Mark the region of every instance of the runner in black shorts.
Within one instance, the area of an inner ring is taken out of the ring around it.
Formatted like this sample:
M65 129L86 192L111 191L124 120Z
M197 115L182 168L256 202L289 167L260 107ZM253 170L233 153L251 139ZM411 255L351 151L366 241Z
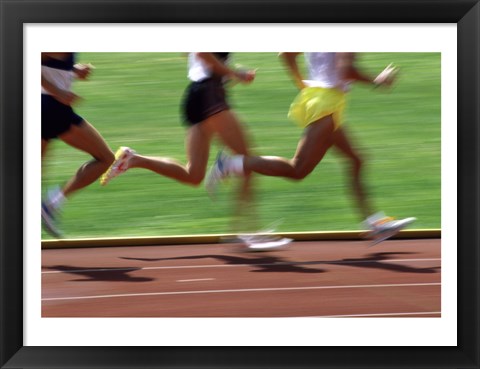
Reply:
M74 53L42 53L42 106L41 139L42 161L52 139L58 138L73 147L91 155L93 159L81 166L77 172L62 188L58 187L48 190L46 198L42 203L42 222L45 229L56 237L60 237L61 233L57 224L59 212L64 201L75 192L87 186L97 180L100 176L111 164L114 160L114 154L98 131L89 123L73 111L72 106L80 98L70 90L73 78L86 79L90 73L90 65L74 64Z
M244 83L251 83L255 77L255 70L234 70L228 66L229 53L189 53L189 71L188 76L191 82L186 90L182 106L184 118L188 127L186 135L186 147L188 163L183 165L173 159L162 157L149 157L141 155L127 147L120 147L115 155L116 159L101 179L102 185L106 185L110 180L129 169L134 168L143 168L174 179L182 183L197 186L201 184L205 176L212 138L217 135L223 143L235 153L245 155L249 154L248 142L244 130L237 117L229 106L224 85L226 81L233 80ZM247 174L242 178L237 214L245 214L251 201L251 177Z

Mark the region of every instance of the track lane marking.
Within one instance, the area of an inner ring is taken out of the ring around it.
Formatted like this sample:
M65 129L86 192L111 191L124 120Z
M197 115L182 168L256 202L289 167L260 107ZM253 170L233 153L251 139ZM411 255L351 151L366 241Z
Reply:
M42 298L42 301L80 300L85 299L97 299L123 297L139 297L154 296L177 295L200 294L227 293L252 292L284 291L292 291L330 289L344 289L367 288L381 288L406 287L440 286L441 283L417 283L413 284L395 284L373 285L357 285L335 286L322 286L300 287L289 287L267 288L237 289L213 290L185 291L161 292L145 293L123 294L100 295L92 296L79 296L50 298Z
M193 282L204 281L208 281L215 280L215 278L203 278L201 279L192 279L178 280L175 282Z
M200 265L169 266L147 267L133 267L113 268L83 269L64 271L41 271L42 274L78 273L91 272L127 271L150 270L173 269L217 268L238 267L266 266L273 265L277 266L286 265L303 265L326 264L346 264L369 263L373 262L384 263L412 262L435 261L441 261L441 258L430 258L426 259L407 259L385 260L378 260L370 259L372 260L349 261L336 261L294 262L272 263L244 264L227 264L229 265L222 264Z
M380 317L385 316L385 317L390 316L397 316L420 315L441 314L441 312L439 311L436 311L432 312L412 312L390 313L380 313L358 314L335 315L312 316L303 316L300 318L333 318L354 317L376 317L376 316Z

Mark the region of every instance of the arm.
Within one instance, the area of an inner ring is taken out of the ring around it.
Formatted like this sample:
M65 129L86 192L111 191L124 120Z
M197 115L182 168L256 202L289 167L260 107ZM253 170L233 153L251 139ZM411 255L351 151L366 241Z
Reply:
M306 87L303 81L303 78L299 70L298 65L296 58L301 53L297 52L283 52L279 54L279 55L286 66L293 79L296 86L300 89L302 89Z
M44 89L53 97L60 102L65 105L72 105L81 98L72 92L60 89L47 80L42 73L41 80L41 84Z
M215 75L223 77L227 77L239 80L240 81L246 83L252 82L255 76L255 71L251 70L245 71L236 71L230 68L217 59L213 53L200 53L196 55L206 63Z
M355 66L356 54L354 53L337 53L335 62L340 76L341 80L346 81L360 82L369 83L373 83L373 78L363 73Z
M90 64L84 64L78 63L73 66L73 70L72 70L75 75L76 78L83 80L87 79L90 74L91 70L94 69L94 66ZM53 59L64 60L68 53L41 53L41 57L42 61L49 59Z
M393 83L394 79L397 69L390 65L386 68L376 77L372 77L364 73L357 68L355 64L356 58L356 53L337 53L336 58L336 65L338 70L340 74L340 78L344 81L351 82L360 82L372 84L376 86L385 85L390 85Z
M45 77L43 73L41 75L41 86L52 96L57 100L66 105L71 105L79 100L79 96L70 91L67 91L59 88L52 83ZM61 59L65 53L42 53L41 57L42 61L48 58L54 58Z

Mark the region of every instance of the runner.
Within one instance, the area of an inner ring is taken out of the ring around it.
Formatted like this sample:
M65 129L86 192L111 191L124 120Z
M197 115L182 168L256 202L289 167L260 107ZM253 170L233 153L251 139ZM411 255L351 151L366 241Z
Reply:
M72 178L62 187L58 186L47 191L46 197L42 203L42 223L45 230L55 237L61 237L62 233L58 226L58 216L64 203L72 194L96 181L105 170L110 166L114 159L114 154L98 131L88 122L73 111L72 107L81 98L70 90L74 77L85 81L91 73L91 66L84 64L74 64L75 53L41 53L41 59L42 66L41 71L42 97L41 118L41 153L43 162L47 149L52 139L60 139L69 145L91 155L93 159L83 164Z
M351 83L356 82L370 83L375 86L389 86L394 82L396 69L390 65L375 78L371 78L360 71L355 65L356 53L326 53L314 52L305 54L306 63L310 77L309 81L304 79L297 63L297 58L300 53L284 53L280 54L296 85L300 90L290 107L288 116L303 129L303 134L298 143L296 152L293 158L289 159L281 157L265 156L238 155L231 157L222 152L217 159L206 182L207 190L214 191L220 180L233 174L238 175L254 172L269 176L279 176L297 180L301 180L310 174L321 161L328 150L333 146L350 161L351 169L351 183L354 195L364 220L363 224L369 231L368 235L376 243L389 238L414 221L415 218L396 220L380 212L374 212L368 200L362 177L363 162L353 145L343 125L343 114L345 107L345 98Z

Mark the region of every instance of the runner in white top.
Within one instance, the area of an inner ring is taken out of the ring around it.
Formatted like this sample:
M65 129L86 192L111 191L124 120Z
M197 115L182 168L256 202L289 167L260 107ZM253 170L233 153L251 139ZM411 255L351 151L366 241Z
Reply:
M240 175L244 172L254 172L270 176L279 176L297 180L301 180L310 174L321 161L330 147L335 146L350 162L351 185L365 225L370 231L370 235L377 242L392 236L407 225L414 221L414 217L397 221L380 213L375 213L368 201L361 174L363 162L349 138L343 125L343 113L345 106L345 97L349 84L356 82L365 82L377 86L390 86L394 80L396 69L389 66L375 78L365 75L355 65L356 53L305 53L310 80L306 80L300 71L296 59L299 53L280 53L281 57L300 91L291 105L288 116L304 130L293 158L289 159L281 157L267 156L238 156L230 157L223 155L216 162L207 181L210 189L223 178L233 174Z

